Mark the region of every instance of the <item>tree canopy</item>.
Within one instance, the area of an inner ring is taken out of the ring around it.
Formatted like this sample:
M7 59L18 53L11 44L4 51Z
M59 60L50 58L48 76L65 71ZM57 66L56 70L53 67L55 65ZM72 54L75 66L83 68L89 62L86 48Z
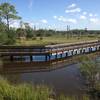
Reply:
M5 22L6 20L6 24L9 31L9 29L10 21L13 20L21 19L21 17L17 16L17 12L18 13L15 8L16 7L8 3L2 3L0 6L0 21L1 21Z

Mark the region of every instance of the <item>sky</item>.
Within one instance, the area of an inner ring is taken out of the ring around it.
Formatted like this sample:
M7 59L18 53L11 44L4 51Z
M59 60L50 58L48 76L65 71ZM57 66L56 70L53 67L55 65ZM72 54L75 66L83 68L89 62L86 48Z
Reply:
M41 29L39 28L48 29L65 30L67 30L67 25L70 25L70 28L73 29L83 29L87 28L89 30L99 30L100 28L100 0L0 0L0 3L7 2L8 2L14 5L15 6L18 13L18 15L22 17L22 21L27 22L29 23L31 27L37 26L35 27L39 29ZM19 21L13 21L11 24L12 27L19 27Z

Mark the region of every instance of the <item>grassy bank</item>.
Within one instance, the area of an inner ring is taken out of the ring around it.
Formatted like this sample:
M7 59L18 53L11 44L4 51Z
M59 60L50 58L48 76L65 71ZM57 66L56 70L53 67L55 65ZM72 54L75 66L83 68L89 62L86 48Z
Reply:
M0 82L0 100L48 100L49 97L51 93L51 90L45 86L37 86L33 87L32 85L26 84L19 85L15 86L10 84L7 80L3 79L1 79Z
M58 36L54 37L56 36L53 36L49 37L43 37L41 40L40 37L38 37L35 39L20 39L22 40L17 39L16 41L16 45L43 45L54 44L58 44L61 43L59 44L64 43L72 43L86 41L95 40L98 38L96 37L84 37L86 36L82 37L72 37L68 38L64 36Z
M15 85L10 84L7 80L0 77L0 100L81 100L76 96L70 96L66 97L63 95L59 96L59 97L55 95L54 94L51 88L50 90L48 87L41 85L35 86L27 84ZM90 99L86 96L84 96L82 100L88 100Z

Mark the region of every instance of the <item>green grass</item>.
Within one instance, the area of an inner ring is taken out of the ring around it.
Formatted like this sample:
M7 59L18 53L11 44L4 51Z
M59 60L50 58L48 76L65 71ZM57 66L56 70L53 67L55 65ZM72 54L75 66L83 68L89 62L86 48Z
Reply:
M62 95L58 96L52 96L53 92L52 89L51 89L46 86L40 85L36 86L30 85L32 84L27 84L13 85L7 81L8 80L2 78L1 76L0 79L0 100L80 100L76 97L78 96L66 96ZM83 96L83 99L81 100L89 100L88 96Z
M49 97L51 93L51 90L45 86L39 85L41 86L35 86L35 87L31 85L27 84L24 84L15 86L10 84L7 80L3 79L1 79L0 82L0 100L49 100Z
M29 39L19 40L16 41L16 45L44 45L53 44L57 44L61 43L59 44L64 43L72 43L86 41L93 40L97 40L97 38L95 37L85 37L85 36L80 38L78 37L72 37L68 38L63 36L59 37L61 36L55 36L57 37L54 36L50 37L43 37L43 40L40 40L38 36L36 40Z

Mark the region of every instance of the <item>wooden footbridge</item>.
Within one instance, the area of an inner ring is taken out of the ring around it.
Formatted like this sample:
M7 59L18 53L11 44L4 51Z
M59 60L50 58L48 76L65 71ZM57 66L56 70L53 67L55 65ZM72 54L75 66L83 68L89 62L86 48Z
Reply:
M92 40L94 41L81 42L77 43L72 43L58 44L54 45L38 46L9 46L3 45L5 46L0 46L0 56L1 58L6 57L10 59L12 61L17 57L25 57L27 56L31 63L33 61L39 62L42 61L49 61L65 58L69 57L67 56L72 56L86 53L90 53L95 51L99 51L100 49L100 41L96 40Z

